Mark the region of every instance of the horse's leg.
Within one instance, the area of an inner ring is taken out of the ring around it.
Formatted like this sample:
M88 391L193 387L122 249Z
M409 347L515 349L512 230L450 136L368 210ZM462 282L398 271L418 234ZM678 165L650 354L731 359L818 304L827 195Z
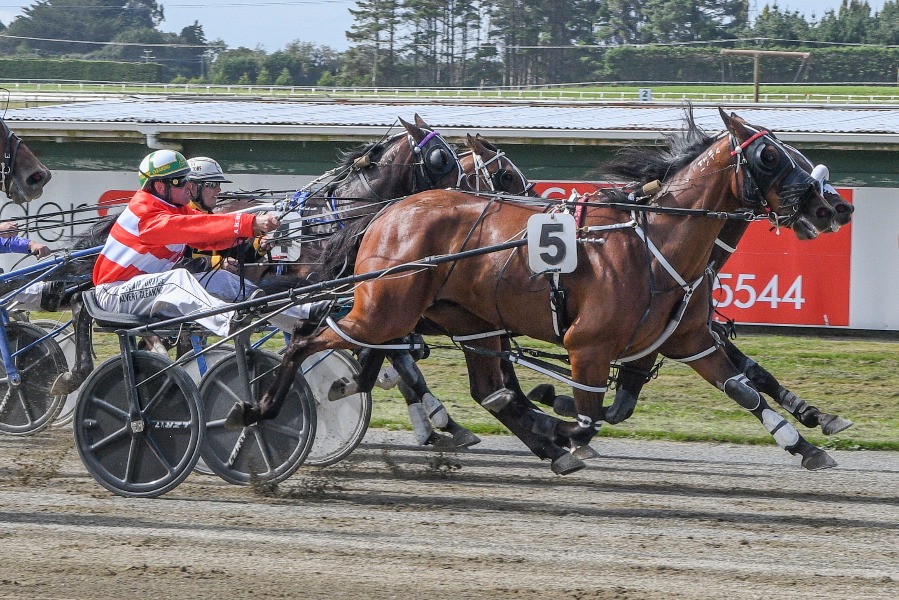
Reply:
M321 329L310 337L300 336L300 330L306 324L298 323L295 327L291 340L285 352L273 383L265 392L256 406L244 401L238 401L227 415L224 426L229 429L239 429L263 420L272 419L277 417L290 389L293 384L297 371L304 360L317 352L329 349L356 349L355 345L346 341L328 328ZM349 333L350 329L344 322L345 330ZM351 335L360 335L354 331Z
M586 446L600 429L603 419L603 402L609 379L610 365L610 357L601 351L601 347L591 344L580 344L576 335L565 339L568 346L573 381L592 388L594 390L574 389L574 403L577 414L575 423L563 422L559 427L560 433L569 437L576 446Z
M583 469L586 465L567 448L556 442L558 425L564 422L543 413L529 402L523 394L504 387L508 373L503 372L498 358L486 356L466 349L465 355L468 368L471 394L476 401L487 409L537 456L542 459L551 459L554 473L564 475ZM488 341L470 342L471 346L483 346Z
M718 348L715 352L688 364L705 379L723 391L732 399L759 419L778 444L789 453L802 455L802 466L810 471L836 466L836 462L825 452L810 443L801 436L798 431L779 414L771 409L759 392L742 372L736 368L722 349Z
M782 386L772 374L744 354L731 342L723 325L713 321L713 329L724 344L724 350L733 364L745 374L758 390L775 399L778 403L801 423L807 427L812 428L819 426L825 435L832 435L844 430L853 425L852 421L839 416L822 412L816 407L807 403L791 391Z
M440 445L441 439L431 430L425 438L424 434L430 427L423 427L419 418L424 415L436 427L452 436L452 445L459 447L466 447L479 443L480 439L469 430L452 419L441 402L432 394L422 374L410 352L406 351L396 351L389 354L388 358L401 377L400 390L406 400L413 426L416 430L421 445L428 444Z
M59 396L67 395L78 389L94 369L91 336L92 318L84 307L80 294L76 294L72 297L71 304L73 315L75 342L75 363L70 371L60 374L54 382L49 393Z

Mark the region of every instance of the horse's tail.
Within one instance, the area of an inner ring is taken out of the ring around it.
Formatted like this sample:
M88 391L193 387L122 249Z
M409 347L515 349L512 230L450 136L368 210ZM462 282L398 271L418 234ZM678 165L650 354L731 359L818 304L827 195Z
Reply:
M71 238L73 250L81 250L104 245L116 220L117 215L111 215L100 218L85 231L74 235Z

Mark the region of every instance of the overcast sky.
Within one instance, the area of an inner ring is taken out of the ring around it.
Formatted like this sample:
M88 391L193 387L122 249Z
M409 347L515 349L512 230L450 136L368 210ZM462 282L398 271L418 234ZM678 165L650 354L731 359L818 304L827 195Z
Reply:
M349 45L344 34L352 25L352 17L347 10L357 3L341 0L293 0L252 2L248 0L176 0L159 2L164 8L166 18L159 28L163 31L176 32L196 21L201 22L208 40L221 39L231 48L242 46L250 48L260 47L270 53L281 49L287 44L296 40L329 46L337 50L345 50ZM813 14L820 17L829 9L838 10L841 0L780 0L776 3L782 10L797 11L809 17ZM21 7L32 6L34 2L10 2L0 0L0 21L8 25L21 11ZM880 10L886 0L867 0L874 12ZM764 0L750 0L750 6L759 10L768 2Z

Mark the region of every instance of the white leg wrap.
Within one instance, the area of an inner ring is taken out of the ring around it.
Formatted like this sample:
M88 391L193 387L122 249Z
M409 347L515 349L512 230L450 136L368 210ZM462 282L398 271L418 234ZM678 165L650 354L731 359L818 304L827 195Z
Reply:
M422 399L422 401L428 417L435 427L442 428L448 425L449 416L441 402L436 397L429 393L425 393Z
M414 403L408 406L408 411L410 419L417 441L419 445L424 445L432 434L433 430L425 414L425 409L421 403Z
M602 424L601 420L594 421L589 417L585 415L578 414L576 420L579 426L586 428L592 428L597 431L601 428Z
M765 409L762 413L762 421L765 428L773 437L780 447L786 449L795 446L799 441L799 434L795 427L786 421L782 416L770 409Z
M376 383L377 387L388 390L396 386L400 379L399 373L397 371L392 365L388 365L379 372Z

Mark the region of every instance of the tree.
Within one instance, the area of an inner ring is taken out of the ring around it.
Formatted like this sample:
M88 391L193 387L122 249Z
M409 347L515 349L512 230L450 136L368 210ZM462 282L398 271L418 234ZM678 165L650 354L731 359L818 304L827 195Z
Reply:
M153 0L41 0L23 10L23 15L11 22L5 33L9 36L35 38L107 42L126 31L136 29L154 29L164 18L163 9ZM97 50L96 45L32 40L18 41L14 40L3 40L4 48L18 45L54 54L86 54Z
M810 38L809 25L798 11L790 12L781 12L776 2L770 7L766 4L753 25L752 32L754 36L786 40L806 40Z

